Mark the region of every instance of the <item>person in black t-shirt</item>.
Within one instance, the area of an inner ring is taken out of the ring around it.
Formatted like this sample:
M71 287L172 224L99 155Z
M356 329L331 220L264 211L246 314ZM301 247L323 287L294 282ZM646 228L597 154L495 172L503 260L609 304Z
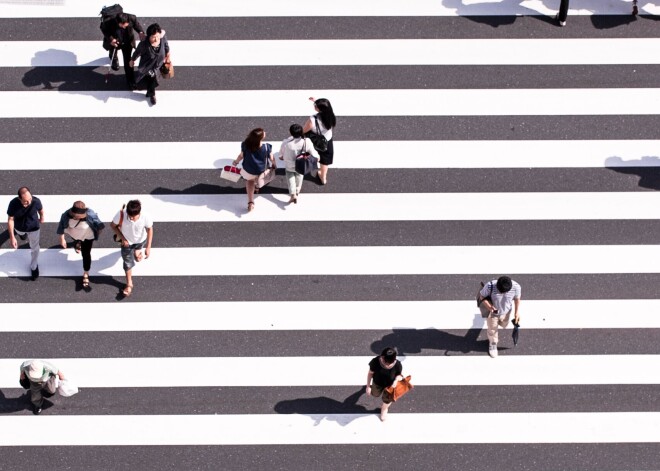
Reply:
M380 417L381 421L385 421L387 416L388 410L393 400L391 393L386 390L386 388L395 387L397 382L403 379L402 374L402 365L400 361L396 359L396 352L393 348L387 347L382 351L381 355L373 358L369 363L369 370L367 378L366 394L376 397L382 396L382 403Z
M31 248L31 264L30 264L32 280L36 280L39 276L38 260L40 248L40 226L44 221L44 213L41 201L37 197L33 197L29 189L25 186L18 189L18 196L10 201L7 212L8 216L8 222L7 227L10 239L11 248L18 249L18 243L15 236L17 235L23 240L28 239L30 250Z

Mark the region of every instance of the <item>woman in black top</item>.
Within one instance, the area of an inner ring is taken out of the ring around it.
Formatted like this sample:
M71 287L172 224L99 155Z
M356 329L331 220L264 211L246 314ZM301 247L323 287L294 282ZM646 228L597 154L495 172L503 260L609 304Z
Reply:
M320 166L318 176L324 186L327 182L327 176L328 166L333 163L334 150L333 143L333 130L336 125L336 118L331 104L329 100L325 98L315 99L312 97L308 98L314 102L314 107L316 114L309 117L303 128L304 133L310 132L323 135L327 141L327 150L323 152L319 151L320 159Z
M157 77L160 72L160 67L164 64L170 64L170 52L169 45L164 33L158 24L154 23L147 28L147 38L139 43L133 54L129 66L134 67L136 60L139 56L140 60L135 79L139 86L145 86L147 90L146 97L149 98L152 105L156 105L155 89L159 86Z
M366 394L376 397L382 396L383 403L381 407L380 419L385 422L388 410L393 400L392 395L385 389L391 387L395 387L397 382L403 379L402 374L402 365L400 361L396 359L396 352L393 348L387 347L382 351L381 355L373 358L369 363L369 370L367 378Z

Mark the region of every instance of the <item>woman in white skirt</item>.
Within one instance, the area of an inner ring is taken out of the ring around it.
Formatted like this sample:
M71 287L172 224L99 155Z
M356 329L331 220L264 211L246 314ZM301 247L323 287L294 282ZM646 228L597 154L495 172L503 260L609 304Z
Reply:
M254 196L256 184L256 179L265 171L270 160L273 169L277 167L272 152L272 144L262 143L266 136L265 131L261 128L255 128L250 132L246 138L241 144L241 152L231 165L236 166L243 161L241 175L246 181L246 190L248 198L248 213L254 209Z

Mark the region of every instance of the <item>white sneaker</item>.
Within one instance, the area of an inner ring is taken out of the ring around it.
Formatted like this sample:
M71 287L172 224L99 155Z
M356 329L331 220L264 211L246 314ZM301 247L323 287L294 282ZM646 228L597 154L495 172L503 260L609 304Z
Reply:
M498 355L497 344L490 344L489 347L489 354L491 358L496 358Z

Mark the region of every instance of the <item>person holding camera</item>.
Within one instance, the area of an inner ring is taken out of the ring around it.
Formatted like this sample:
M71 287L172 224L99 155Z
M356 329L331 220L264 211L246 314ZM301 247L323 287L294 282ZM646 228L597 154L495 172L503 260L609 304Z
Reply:
M135 15L124 13L118 13L114 19L103 23L101 28L104 35L103 47L109 51L109 55L112 60L111 68L116 71L119 70L118 51L122 52L125 75L129 88L134 89L136 84L133 66L130 64L132 51L136 47L135 32L137 32L141 42L146 37L143 29Z
M478 302L482 315L486 316L487 332L489 343L489 354L492 358L496 358L498 354L497 346L498 342L498 327L506 328L509 322L512 311L514 315L514 323L519 325L519 308L521 296L521 286L516 282L507 276L502 276L495 280L492 280L485 284L479 293Z
M154 23L147 28L147 39L140 42L134 52L129 66L134 67L136 58L140 58L140 62L137 69L136 78L137 83L147 89L146 97L149 98L152 105L156 104L155 88L159 85L157 77L163 64L170 65L170 48L164 32L158 24Z

